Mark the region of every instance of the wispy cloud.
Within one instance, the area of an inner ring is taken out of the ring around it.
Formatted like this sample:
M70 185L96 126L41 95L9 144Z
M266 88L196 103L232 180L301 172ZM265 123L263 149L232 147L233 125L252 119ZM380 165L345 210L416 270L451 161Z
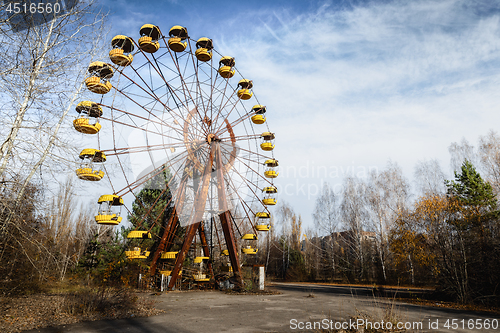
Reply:
M318 165L376 165L382 168L389 158L400 163L410 176L415 162L424 158L448 160L447 145L465 136L474 139L500 121L498 110L500 95L497 91L500 78L498 51L500 47L500 5L489 2L446 1L395 1L383 3L372 2L342 10L326 5L318 5L316 10L302 13L284 11L244 13L247 21L257 17L266 24L248 26L244 35L238 33L225 38L223 47L237 57L239 71L251 74L259 100L268 106L269 124L276 133L278 146L276 153L283 165L305 165L307 161L314 161ZM285 198L304 208L302 195ZM279 179L283 187L295 181L292 177ZM324 179L335 183L340 179ZM311 202L304 211L312 209Z
M465 136L472 141L500 122L500 96L498 87L500 82L500 4L496 2L459 0L385 1L324 2L257 2L252 5L245 3L228 7L216 2L212 5L165 1L158 5L120 0L109 4L123 11L115 13L113 30L137 37L139 27L145 23L159 24L164 33L174 24L184 24L193 37L207 36L213 38L216 49L223 54L235 56L238 70L254 82L254 91L260 103L268 106L268 124L277 137L276 155L284 172L277 178L278 186L290 190L279 197L292 203L307 221L314 206L314 193L306 193L308 188L300 188L301 184L317 184L319 189L322 180L339 185L343 174L375 167L382 169L389 159L399 163L407 175L411 177L416 161L426 159L448 160L447 145ZM342 172L321 173L287 172L287 168L323 168L336 168Z

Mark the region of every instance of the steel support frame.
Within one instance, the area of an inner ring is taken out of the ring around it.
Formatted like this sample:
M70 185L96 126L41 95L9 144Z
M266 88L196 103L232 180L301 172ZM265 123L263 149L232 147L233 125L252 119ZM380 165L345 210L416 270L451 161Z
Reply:
M204 169L201 186L199 187L195 197L194 206L190 216L187 229L182 247L177 256L173 270L171 274L171 279L167 287L167 290L172 290L177 279L187 253L191 245L197 230L199 229L205 209L206 202L210 183L214 155L212 147L213 147L212 143L207 163Z
M210 261L209 259L207 266L209 271L210 276L213 277L214 275L212 264L212 259L210 255L210 251L208 245L206 235L205 233L204 222L201 222L198 228L198 230L203 251L205 257L210 257Z
M221 151L219 143L216 143L215 147L217 180L218 194L219 209L222 213L219 214L221 224L226 242L226 246L229 253L230 261L233 269L233 273L236 281L235 285L236 289L243 289L243 282L241 268L239 260L237 248L232 227L230 213L227 204L227 198L225 190L224 171L225 169L223 164Z
M179 222L177 214L177 208L182 211L183 205L183 200L181 200L174 207L173 211L166 226L158 247L155 252L151 263L149 272L152 277L156 272L157 263L160 257L162 252L169 249L172 245L176 230L177 230ZM179 185L179 193L178 198L183 198L185 192L188 175L184 170L181 181Z

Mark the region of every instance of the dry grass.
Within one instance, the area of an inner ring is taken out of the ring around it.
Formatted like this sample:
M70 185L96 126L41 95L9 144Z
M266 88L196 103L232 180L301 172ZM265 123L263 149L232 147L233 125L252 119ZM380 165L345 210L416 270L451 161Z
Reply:
M127 290L107 289L89 289L72 292L53 294L42 294L19 297L5 298L0 298L0 332L9 333L14 333L30 329L74 323L82 321L90 321L106 319L123 318L135 316L140 317L155 315L163 311L154 308L153 303L140 295Z
M382 301L375 297L373 299L375 309L370 312L357 310L355 315L348 318L344 321L351 322L349 321L356 322L361 319L365 323L369 322L372 325L362 325L358 328L338 329L326 329L320 330L317 332L328 333L390 333L404 332L408 331L404 329L398 330L397 327L397 323L405 322L404 317L399 309L395 299L389 302ZM376 327L378 323L380 327Z

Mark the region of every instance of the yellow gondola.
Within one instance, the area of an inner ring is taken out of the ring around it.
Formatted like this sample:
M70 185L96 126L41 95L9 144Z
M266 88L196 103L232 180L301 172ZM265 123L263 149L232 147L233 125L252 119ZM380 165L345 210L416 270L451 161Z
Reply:
M257 250L257 249L252 246L255 245L258 238L257 235L253 234L244 234L241 238L243 241L241 251L246 254L256 254Z
M266 121L266 117L264 115L266 112L267 111L265 106L261 105L255 105L251 108L253 109L250 111L255 113L251 118L252 122L255 124L262 124Z
M137 247L132 250L126 251L125 250L125 255L127 258L128 259L134 259L139 257L141 252L141 249Z
M96 163L102 163L106 161L106 155L99 150L89 148L87 149L83 149L79 155L79 157L82 161L81 160L80 167L75 171L79 179L91 181L97 181L101 180L104 176L104 172L100 168L96 168Z
M183 42L188 36L187 29L184 27L177 25L171 28L169 32L170 37L168 41L168 45L171 50L175 52L182 52L186 49L187 45L187 42Z
M147 231L143 231L133 230L135 231L130 231L127 236L127 238L132 239L130 238L137 239L151 239L152 237L151 233L150 233Z
M269 231L270 229L269 218L270 220L270 214L267 212L258 212L255 214L256 218L256 222L255 229L258 231Z
M278 170L277 170L279 165L278 161L274 159L268 159L270 160L266 160L264 164L266 167L264 174L266 178L276 178L279 174Z
M141 37L138 41L139 46L142 51L149 53L153 53L159 50L160 46L158 41L161 36L160 30L157 26L150 24L144 24L140 29L140 33Z
M270 230L270 226L268 225L256 225L255 227L257 231L268 231Z
M133 55L129 54L134 50L134 45L133 40L129 37L122 35L117 35L112 39L111 44L113 48L109 53L110 60L115 64L119 66L127 66L131 64L133 60Z
M101 128L101 124L96 119L94 124L90 124L90 120L89 117L97 118L102 116L103 112L101 107L95 103L90 101L81 101L76 107L76 111L80 114L79 118L75 119L73 123L74 128L79 132L87 134L95 134L99 132Z
M232 68L235 66L235 61L233 57L225 56L224 55L219 62L219 66L218 73L224 78L230 78L234 76L235 72L236 71Z
M203 257L195 257L193 262L196 264L199 264L203 262L203 260L208 260L211 258L209 257L201 256Z
M238 90L237 95L240 99L245 100L247 100L251 98L253 94L250 90L253 86L253 84L251 80L243 79L239 81L238 85L241 89Z
M114 72L112 68L109 64L99 61L95 61L88 66L89 77L85 81L87 88L92 92L99 94L106 94L111 90L112 86L109 79L113 76Z
M200 274L193 274L193 278L195 281L202 282L206 282L210 281L210 278L207 278L206 274L198 273Z
M159 272L161 275L170 276L172 272L172 270L160 270ZM182 275L182 270L180 270L178 274L179 276Z
M277 201L275 197L277 193L278 192L276 187L274 186L264 187L263 191L265 194L265 196L263 200L262 201L264 205L276 205Z
M161 257L159 258L164 259L175 259L177 254L178 254L178 251L173 251L169 252L162 252L161 255Z
M200 38L196 43L197 50L195 51L195 55L198 60L204 62L211 60L212 56L213 43L211 39L204 37Z
M143 251L138 247L134 247L133 250L125 251L125 256L126 254L127 259L146 259L149 257L150 253L150 251Z
M266 205L276 205L277 203L276 199L272 198L267 198L263 199L263 204Z
M241 239L244 240L255 240L259 239L257 237L257 235L253 234L244 234Z
M115 211L114 207L118 207L123 205L124 203L123 199L117 195L113 194L111 195L102 195L98 200L99 208L98 213L95 217L95 219L98 224L109 225L118 225L122 221L122 217L120 215L120 211Z
M258 251L258 249L257 248L253 248L250 246L248 246L241 249L241 250L244 254L253 255L257 253Z
M262 142L260 146L262 150L267 151L272 151L275 147L274 143L275 135L274 133L269 132L265 132L261 134L261 136Z
M211 257L206 257L202 256L204 257L195 257L193 262L195 263L193 264L199 264L199 272L198 270L197 274L193 274L193 278L195 281L202 282L206 282L210 281L210 280L209 276L208 279L205 272L204 274L203 264L204 260L209 260L210 258Z

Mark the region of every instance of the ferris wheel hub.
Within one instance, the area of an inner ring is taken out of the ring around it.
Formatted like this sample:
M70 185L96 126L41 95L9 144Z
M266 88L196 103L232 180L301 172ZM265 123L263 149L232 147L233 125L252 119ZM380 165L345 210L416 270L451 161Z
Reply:
M209 133L207 136L206 140L208 144L211 144L213 142L219 142L221 141L219 137L215 134L213 133Z

